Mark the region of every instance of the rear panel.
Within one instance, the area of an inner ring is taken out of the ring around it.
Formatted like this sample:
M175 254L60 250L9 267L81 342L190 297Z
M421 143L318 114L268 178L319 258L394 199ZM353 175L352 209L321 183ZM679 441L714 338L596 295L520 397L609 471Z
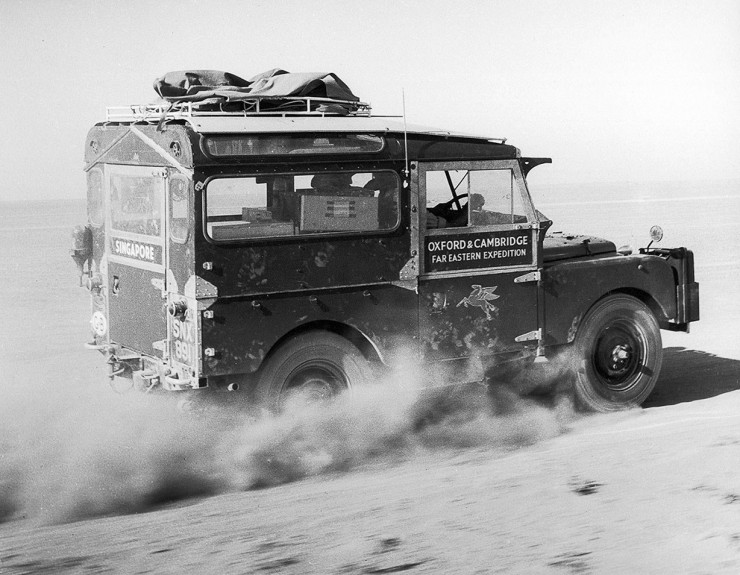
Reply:
M145 166L106 165L105 173L108 207L107 227L109 231L106 247L107 261L107 273L104 279L108 287L110 340L141 353L161 356L164 350L167 330L164 306L166 257L165 250L165 195L166 169Z

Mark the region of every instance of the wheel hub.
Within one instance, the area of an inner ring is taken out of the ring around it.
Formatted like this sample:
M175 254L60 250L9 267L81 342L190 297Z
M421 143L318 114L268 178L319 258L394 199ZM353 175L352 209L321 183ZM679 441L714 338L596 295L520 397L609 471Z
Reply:
M299 384L291 387L290 390L294 392L299 393L309 401L314 402L322 401L327 399L336 393L334 387L331 382L321 378L311 377Z
M317 403L326 402L349 387L341 371L335 365L327 365L317 362L312 362L295 370L287 380L283 393L286 398L299 397L301 401L308 403Z
M640 351L641 347L640 335L628 326L616 323L609 326L603 330L595 345L593 359L594 368L606 386L614 390L625 390L634 384L635 376L639 375L642 359Z
M614 347L611 354L611 369L616 371L621 369L629 362L630 356L631 351L629 347L623 344L621 344Z

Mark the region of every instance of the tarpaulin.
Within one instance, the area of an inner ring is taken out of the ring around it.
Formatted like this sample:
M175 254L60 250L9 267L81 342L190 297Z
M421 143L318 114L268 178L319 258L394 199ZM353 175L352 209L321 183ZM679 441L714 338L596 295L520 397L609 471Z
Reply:
M339 77L332 73L290 73L280 69L274 69L245 80L231 73L214 70L195 70L170 72L154 81L154 90L165 100L183 102L200 102L214 98L231 102L247 100L255 96L266 97L310 97L329 98L354 102L359 100Z

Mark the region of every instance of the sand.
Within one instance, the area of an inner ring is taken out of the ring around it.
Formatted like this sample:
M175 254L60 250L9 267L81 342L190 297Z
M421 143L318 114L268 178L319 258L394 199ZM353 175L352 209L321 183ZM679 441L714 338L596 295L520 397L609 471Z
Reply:
M681 229L672 242L696 248L698 280L702 283L702 319L689 334L663 334L666 350L661 378L644 408L608 415L575 414L566 396L544 403L499 393L490 398L471 388L443 402L443 415L421 424L428 403L419 403L410 373L333 410L295 411L278 418L249 420L228 411L211 418L183 418L170 409L170 401L111 393L104 382L105 367L96 353L82 350L88 306L85 293L74 285L72 265L66 261L67 222L28 227L22 238L6 229L0 263L15 279L0 286L5 312L1 348L0 459L0 573L451 573L639 573L734 574L740 572L740 364L738 262L737 196L707 203L699 200L643 206L639 223L618 219L624 204L616 204L603 220L621 224L600 234L610 238L661 217ZM588 234L598 227L580 207ZM696 212L701 203L702 216L690 221L683 212ZM549 207L567 213L566 204Z

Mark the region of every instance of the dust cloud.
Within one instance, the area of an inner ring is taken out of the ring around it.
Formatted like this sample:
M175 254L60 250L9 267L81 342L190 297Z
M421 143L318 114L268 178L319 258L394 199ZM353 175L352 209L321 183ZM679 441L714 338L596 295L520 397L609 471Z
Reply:
M223 405L205 409L197 415L180 413L175 409L174 394L117 394L98 388L72 394L52 393L29 408L16 397L0 405L0 522L24 518L43 523L63 523L91 517L148 511L181 500L231 491L263 488L327 473L342 473L371 462L391 464L428 451L454 452L468 448L513 449L564 433L574 416L572 404L564 394L544 401L521 397L512 386L496 386L491 389L473 385L424 389L431 379L410 366L381 382L343 395L328 405L307 404L298 398L280 414L254 413Z

